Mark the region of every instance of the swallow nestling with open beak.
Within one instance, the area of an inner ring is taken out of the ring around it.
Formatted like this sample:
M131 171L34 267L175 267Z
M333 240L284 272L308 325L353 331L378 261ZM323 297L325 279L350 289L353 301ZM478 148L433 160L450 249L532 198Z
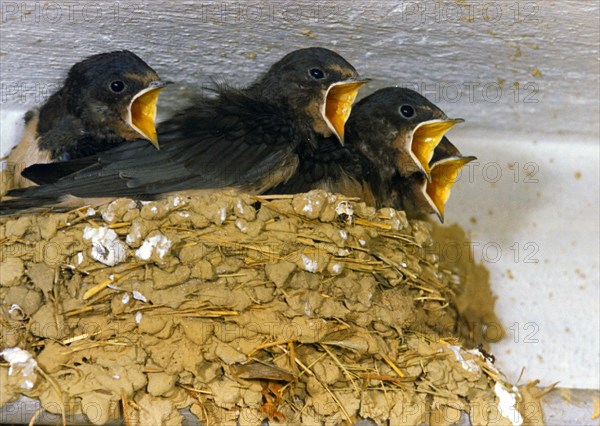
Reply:
M299 162L297 147L302 146L316 147L321 140L332 138L340 145L345 140L344 127L359 89L365 82L350 63L333 51L322 48L308 48L292 52L277 62L261 77L246 89L238 90L223 86L215 88L215 96L197 98L193 105L159 126L160 151L139 142L121 145L96 156L92 165L53 183L10 193L15 198L0 203L0 214L8 214L35 207L52 206L56 209L66 209L85 204L98 204L116 197L129 197L137 199L155 199L174 192L184 195L231 188L251 193L261 193L294 175ZM56 164L47 164L37 172L51 174Z
M444 206L449 197L451 188L460 169L475 157L463 157L444 135L451 127L464 120L448 118L443 111L415 91L404 88L384 88L363 99L354 106L346 127L347 140L343 147L331 140L322 141L314 151L305 150L301 152L299 165L295 174L268 192L275 193L298 193L317 188L359 197L368 204L380 207L387 206L422 213L435 213L443 220Z
M114 147L123 142L144 138L158 149L158 141L155 122L159 92L166 84L151 67L130 51L123 50L93 55L76 64L70 69L62 87L55 93L38 109L31 110L25 114L26 127L22 139L12 150L7 159L8 166L14 170L13 187L26 187L32 183L19 173L32 164L55 162L80 158L96 154Z
M415 173L408 177L398 177L394 179L393 191L394 205L400 205L412 216L416 217L423 214L435 214L443 224L445 215L445 206L450 196L452 188L459 178L462 168L477 157L472 156L465 156L444 136L436 148L432 159L430 163L431 179L427 180L423 173Z
M377 91L359 102L355 107L355 114L347 126L355 129L354 145L370 159L380 159L379 164L404 176L409 176L416 172L422 172L429 182L431 178L430 162L438 145L446 133L453 127L464 120L459 118L451 119L441 109L414 90L400 87L389 87ZM374 143L375 140L386 143ZM371 129L365 133L363 129Z

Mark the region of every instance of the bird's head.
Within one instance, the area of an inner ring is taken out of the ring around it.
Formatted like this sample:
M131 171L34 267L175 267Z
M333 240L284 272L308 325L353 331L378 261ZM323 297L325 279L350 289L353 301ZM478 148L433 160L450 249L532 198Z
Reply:
M324 48L314 47L293 51L274 64L248 91L258 93L266 100L288 108L293 114L308 122L313 131L324 137L329 137L333 135L343 144L345 135L345 125L351 112L353 103L361 86L369 80L361 78L353 66L337 53Z
M137 56L131 52L124 50L94 55L74 65L69 72L64 88L67 97L69 111L79 117L89 127L101 133L111 131L126 140L145 138L158 148L158 141L155 122L159 92L167 83L161 80L156 72Z
M429 164L436 148L448 130L464 120L448 118L442 110L415 91L399 87L389 87L378 91L360 101L356 106L347 126L351 132L358 134L356 146L372 159L377 158L386 163L389 176L398 173L403 176L408 176L416 172L422 172L428 181L432 178Z

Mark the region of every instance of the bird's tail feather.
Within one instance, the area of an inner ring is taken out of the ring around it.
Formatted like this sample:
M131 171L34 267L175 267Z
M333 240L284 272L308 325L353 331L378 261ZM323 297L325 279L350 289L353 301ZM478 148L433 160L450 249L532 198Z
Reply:
M51 205L56 205L59 201L59 197L51 195L47 196L35 194L35 190L31 190L37 187L32 187L30 188L14 189L8 192L2 199L0 203L0 216L8 216L26 212L28 213L37 212L49 209Z

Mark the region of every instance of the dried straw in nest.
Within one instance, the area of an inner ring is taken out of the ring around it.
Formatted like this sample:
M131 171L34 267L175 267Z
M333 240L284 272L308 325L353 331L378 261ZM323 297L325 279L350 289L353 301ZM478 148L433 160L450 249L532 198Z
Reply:
M175 197L146 204L120 198L97 211L88 208L60 214L27 215L2 221L0 231L3 259L0 293L2 297L2 348L22 348L21 358L5 353L6 364L0 365L1 405L22 395L40 399L47 411L86 414L91 422L101 424L122 415L128 424L181 423L179 408L187 407L204 423L258 424L266 417L273 423L352 423L363 417L390 424L448 424L458 421L461 411L468 412L474 424L514 424L523 418L516 406L524 403L518 391L506 383L483 351L463 349L456 333L458 318L454 300L463 283L439 266L437 257L426 251L432 240L427 223L407 220L404 213L389 208L376 210L354 199L317 191L305 194L266 198L222 192L198 198Z

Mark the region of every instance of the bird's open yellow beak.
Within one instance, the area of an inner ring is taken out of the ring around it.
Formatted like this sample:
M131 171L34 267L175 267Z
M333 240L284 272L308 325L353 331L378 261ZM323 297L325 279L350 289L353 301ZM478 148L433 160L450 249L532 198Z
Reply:
M368 79L357 80L356 79L332 84L328 89L325 95L325 101L322 107L322 115L331 131L336 135L342 145L344 144L344 132L345 124L351 112L353 103L357 96L359 90L361 86L368 82Z
M457 180L460 172L463 167L470 162L477 158L469 155L469 157L454 157L441 160L431 166L431 181L425 184L424 191L425 197L442 223L444 222L445 205L449 198L451 193L451 189Z
M157 149L159 148L157 132L155 127L155 123L159 93L170 82L157 81L153 81L144 89L134 96L129 107L129 111L128 124L138 132L145 138L149 140Z
M429 182L431 182L431 172L429 164L432 158L435 149L445 134L455 125L464 121L463 119L449 119L443 120L437 119L423 122L418 125L413 132L412 139L410 146L410 153L415 161L420 167Z

